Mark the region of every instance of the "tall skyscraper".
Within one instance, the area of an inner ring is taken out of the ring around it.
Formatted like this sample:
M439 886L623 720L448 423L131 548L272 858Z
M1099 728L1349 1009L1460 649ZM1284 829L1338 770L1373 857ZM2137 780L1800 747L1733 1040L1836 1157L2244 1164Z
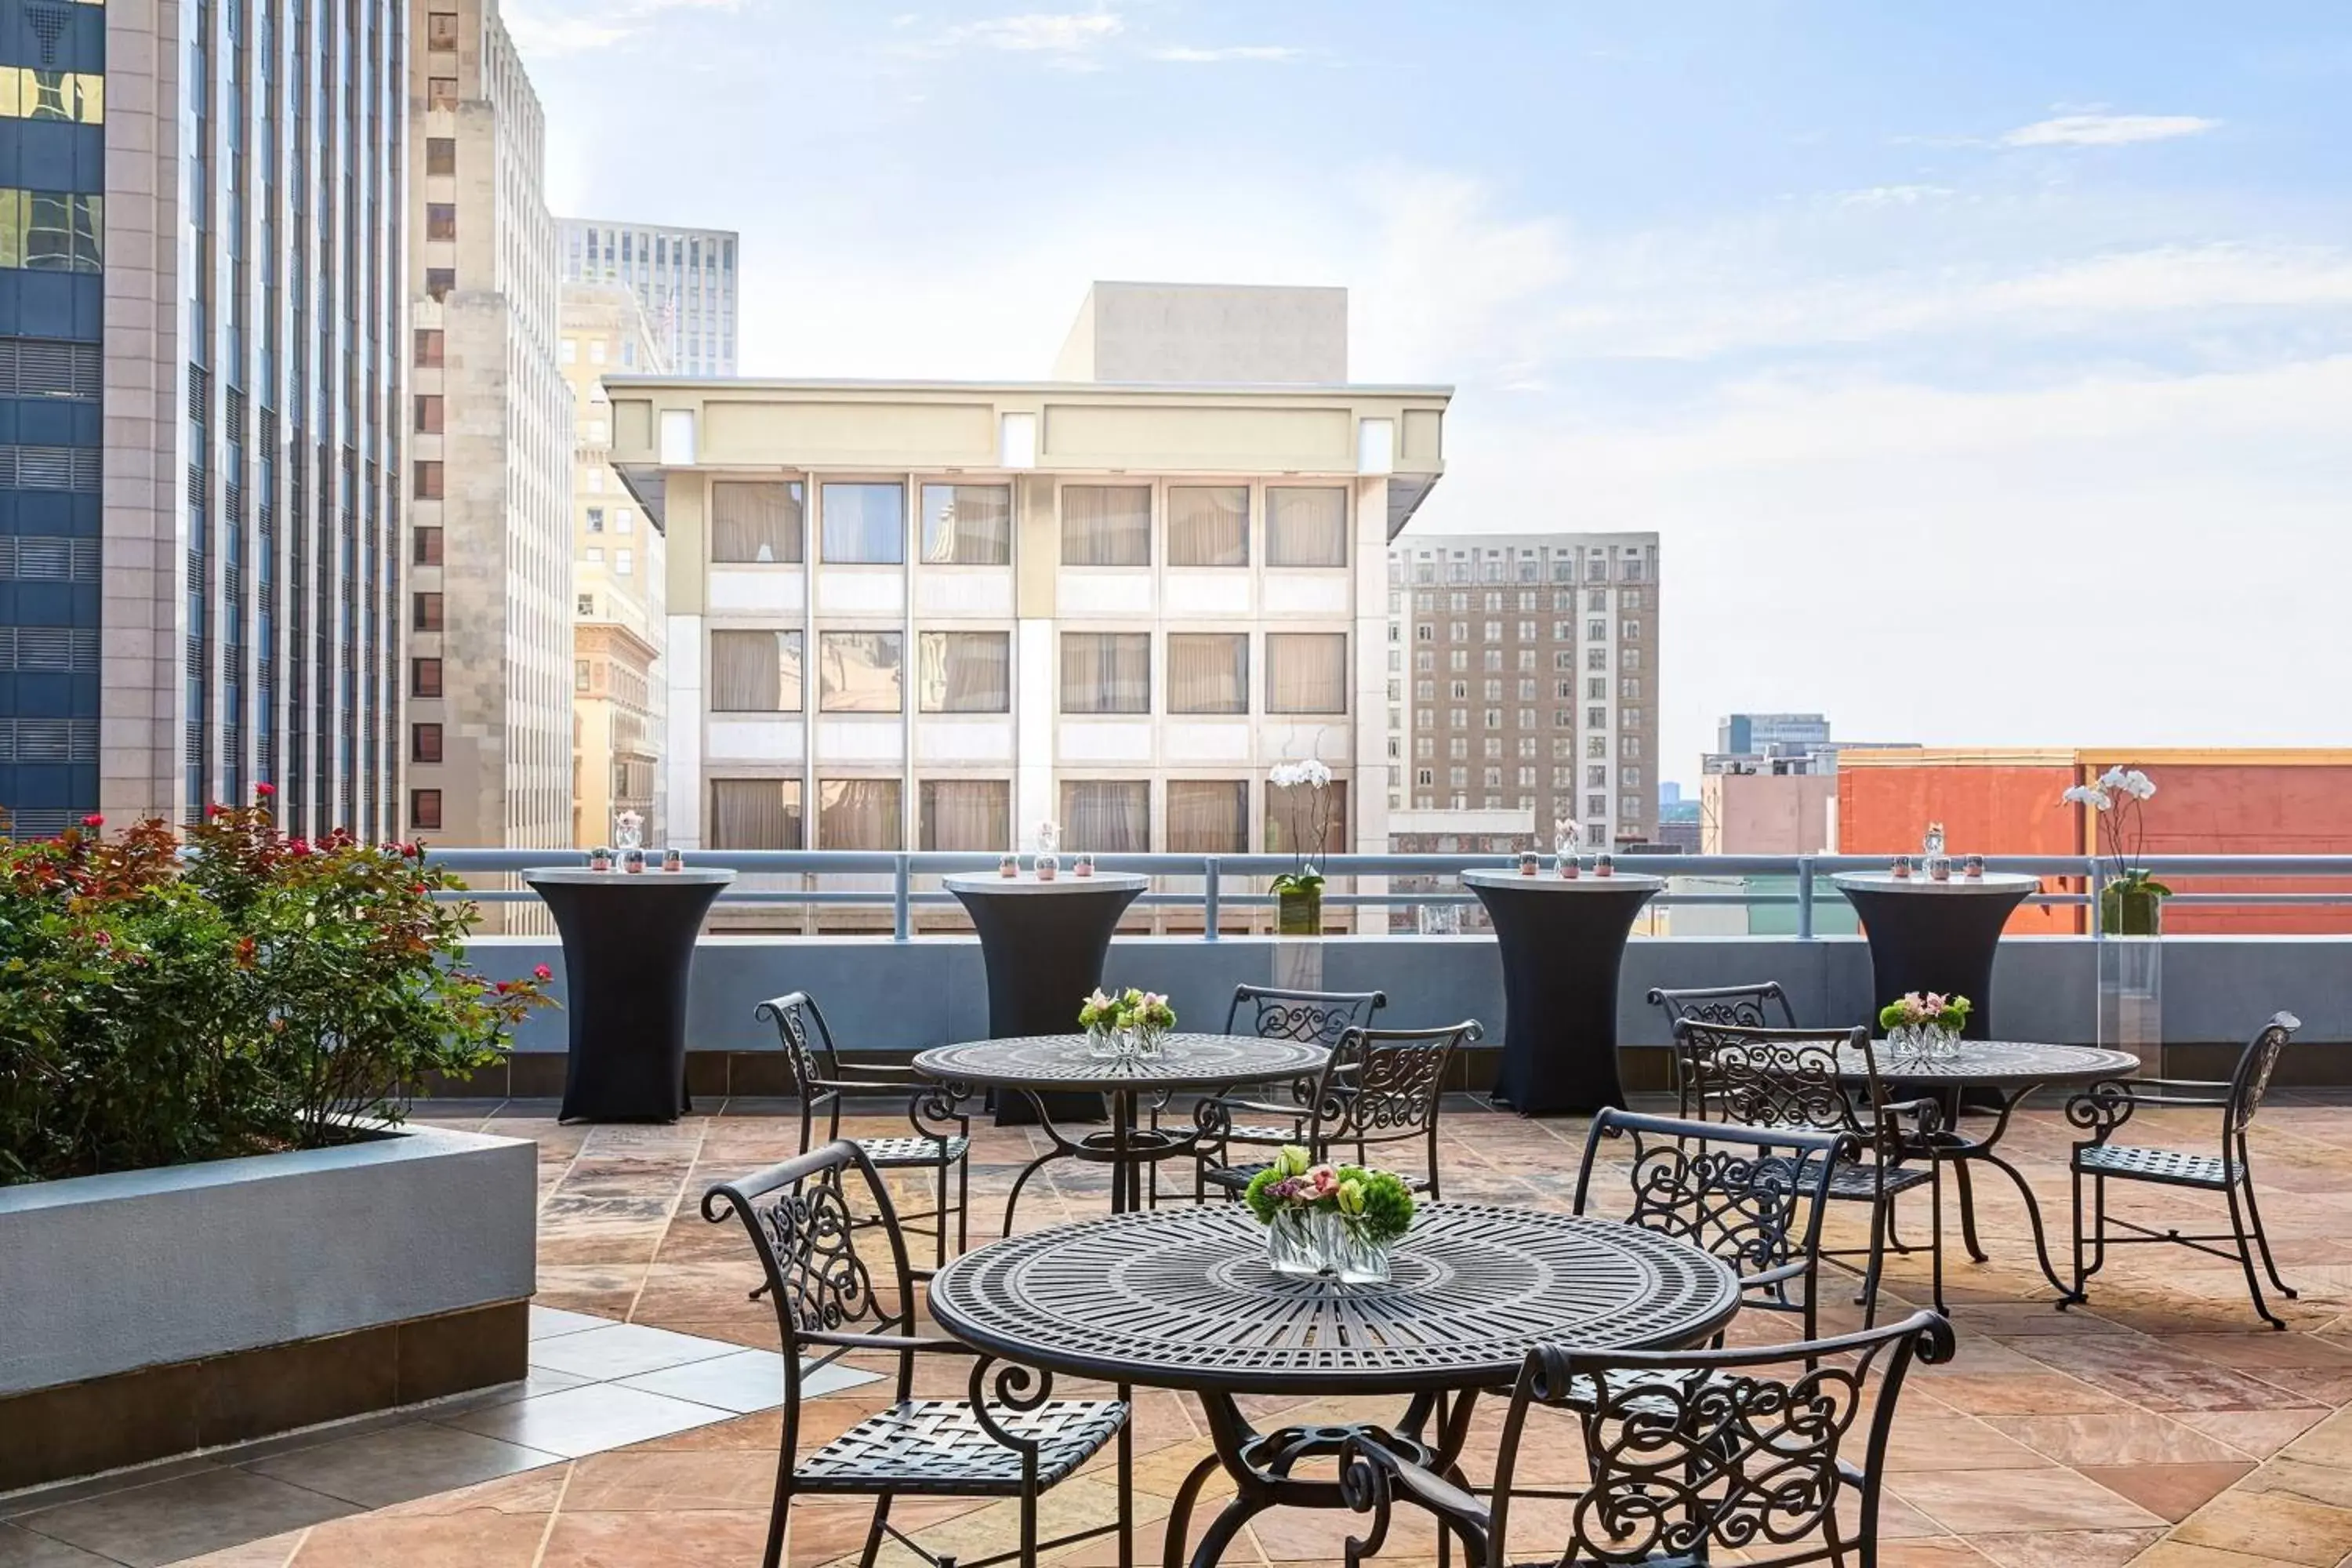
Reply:
M375 0L341 7L308 0L161 0L139 5L23 5L0 31L0 152L12 179L0 200L0 801L18 836L49 835L88 813L187 818L266 782L277 787L281 817L298 830L395 831L403 385L401 353L405 53L398 7Z
M412 830L452 845L553 847L572 839L572 398L558 361L559 303L554 224L544 203L542 110L492 0L418 0L411 15L413 143L421 151L407 257L415 363L411 629L407 823Z
M1533 832L1548 843L1559 818L1577 821L1589 845L1652 840L1656 827L1660 565L1656 533L1412 535L1389 550L1389 719L1401 810L1531 810Z
M732 231L570 218L561 220L563 281L622 283L634 290L643 307L672 374L729 378L738 374L738 234Z

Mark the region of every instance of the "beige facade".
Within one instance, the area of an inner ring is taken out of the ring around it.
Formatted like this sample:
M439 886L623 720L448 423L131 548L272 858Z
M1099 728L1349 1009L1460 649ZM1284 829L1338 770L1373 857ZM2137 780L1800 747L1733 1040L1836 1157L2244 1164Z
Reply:
M1394 810L1529 811L1547 843L1562 817L1576 821L1588 846L1651 841L1657 832L1660 553L1656 533L1628 533L1418 534L1398 541L1389 554L1386 678L1391 754L1401 782L1391 792Z
M1835 822L1838 780L1833 773L1711 773L1701 778L1701 854L1796 855L1833 852L1836 841Z
M541 108L492 0L419 0L410 16L412 183L410 211L412 519L407 822L412 831L442 843L482 847L554 847L572 841L572 628L571 399L558 363L558 290L554 226L542 197L544 128Z
M614 841L616 815L632 810L645 819L647 843L659 843L665 831L660 752L666 720L667 681L659 663L666 631L664 540L656 518L639 507L611 466L612 408L603 381L607 373L660 373L667 367L635 294L620 285L566 284L562 288L559 360L573 401L575 444L572 479L573 718L572 843L582 848Z
M1099 282L1092 285L1053 368L1055 380L1131 384L1191 384L1339 385L1348 380L1348 295L1344 288Z
M1232 852L1287 846L1264 777L1274 763L1316 756L1330 765L1348 799L1338 845L1377 851L1388 841L1386 548L1440 474L1447 388L788 382L610 377L615 466L668 534L669 841L687 847L1005 849L1056 820L1067 849Z

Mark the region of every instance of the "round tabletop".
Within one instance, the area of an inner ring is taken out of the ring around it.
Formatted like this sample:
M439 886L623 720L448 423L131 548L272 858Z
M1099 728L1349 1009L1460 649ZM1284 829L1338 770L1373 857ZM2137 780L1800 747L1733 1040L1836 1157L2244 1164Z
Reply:
M1468 869L1459 874L1461 882L1472 888L1489 887L1546 892L1660 891L1665 885L1663 877L1616 872L1605 877L1586 869L1574 879L1563 878L1549 870L1529 878L1514 869Z
M2084 1083L2130 1076L2140 1070L2140 1060L2127 1053L2098 1047L2060 1044L1962 1039L1954 1056L1928 1058L1892 1056L1882 1040L1874 1048L1881 1079L1906 1083L2019 1089L2051 1083ZM1867 1069L1859 1052L1840 1048L1841 1079L1864 1079Z
M1171 1033L1156 1056L1107 1058L1091 1056L1086 1035L1071 1034L975 1040L926 1049L911 1058L915 1068L929 1078L966 1085L1105 1091L1136 1089L1200 1089L1301 1077L1320 1071L1328 1055L1327 1047L1292 1039L1195 1033Z
M1491 1205L1440 1204L1424 1206L1393 1254L1391 1282L1356 1286L1275 1275L1267 1265L1265 1229L1240 1205L1167 1208L1072 1223L987 1244L949 1263L931 1284L929 1310L942 1328L983 1350L1064 1373L1177 1389L1377 1394L1507 1384L1532 1347L1561 1342L1593 1350L1677 1348L1706 1340L1738 1310L1740 1289L1725 1264L1688 1244L1624 1223Z
M959 895L1035 894L1048 895L1088 892L1140 892L1149 887L1149 879L1139 874L1100 872L1079 878L1066 868L1052 881L1044 881L1028 873L1008 878L996 873L952 874L942 877L942 887Z
M622 886L715 884L729 884L737 877L733 870L709 868L664 870L656 862L642 872L631 873L617 869L602 871L581 868L532 868L521 873L526 883L545 883L568 886Z
M1835 872L1831 879L1840 889L1878 893L1923 893L1941 895L1990 894L2015 895L2038 889L2041 879L2027 874L1987 872L1975 877L1965 876L1956 868L1949 879L1937 880L1918 871L1908 877L1898 877L1890 872Z

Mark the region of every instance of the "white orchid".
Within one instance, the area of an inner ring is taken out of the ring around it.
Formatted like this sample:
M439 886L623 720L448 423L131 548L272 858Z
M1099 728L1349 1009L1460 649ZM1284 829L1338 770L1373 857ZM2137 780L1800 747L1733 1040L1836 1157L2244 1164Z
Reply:
M2106 789L2095 784L2069 786L2062 795L2062 804L2068 804L2088 805L2102 813L2112 809L2113 801Z
M2144 801L2153 796L2157 787L2144 772L2135 769L2126 773L2122 785L2123 789L2136 799Z
M2111 791L2119 790L2126 787L2128 772L2123 765L2114 765L2101 775L2097 782L2102 788Z

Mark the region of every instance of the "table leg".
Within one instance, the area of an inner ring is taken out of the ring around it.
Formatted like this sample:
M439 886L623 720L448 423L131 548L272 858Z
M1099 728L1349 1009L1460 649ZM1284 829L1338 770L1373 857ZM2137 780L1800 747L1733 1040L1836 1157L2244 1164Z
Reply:
M1956 1118L1953 1131L1945 1134L1951 1141L1939 1156L1952 1166L1957 1181L1964 1242L1974 1262L1989 1262L1976 1233L1970 1163L1985 1163L2007 1176L2019 1193L2032 1228L2037 1263L2043 1275L2061 1297L2072 1297L2073 1288L2058 1277L2048 1249L2046 1232L2037 1197L2024 1173L2000 1155L1998 1150L2017 1106L2040 1087L2036 1085L2001 1093L1993 1127L1980 1139L1967 1139L1958 1133Z

